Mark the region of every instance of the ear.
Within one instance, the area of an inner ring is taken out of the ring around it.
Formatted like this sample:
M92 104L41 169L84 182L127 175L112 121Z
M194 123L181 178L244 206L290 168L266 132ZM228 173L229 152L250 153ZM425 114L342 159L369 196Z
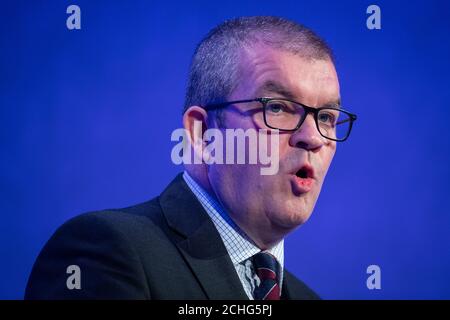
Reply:
M202 163L203 155L203 150L205 147L205 143L203 139L204 132L207 130L208 116L207 112L202 108L198 106L190 106L185 112L183 116L183 127L184 127L189 145L194 149L194 163L199 163L198 160Z

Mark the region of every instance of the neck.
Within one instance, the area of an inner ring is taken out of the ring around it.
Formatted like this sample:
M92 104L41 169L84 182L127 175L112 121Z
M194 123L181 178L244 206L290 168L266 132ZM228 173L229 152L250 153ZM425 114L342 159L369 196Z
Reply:
M236 225L246 234L249 239L253 241L256 246L262 250L266 250L271 248L280 242L293 229L288 229L284 227L275 225L268 219L262 219L252 220L260 215L253 215L249 214L245 215L237 215L232 213L236 211L240 208L232 208L228 207L218 199L210 183L206 168L200 165L186 165L185 167L186 171L195 182L200 186L211 196L216 198Z

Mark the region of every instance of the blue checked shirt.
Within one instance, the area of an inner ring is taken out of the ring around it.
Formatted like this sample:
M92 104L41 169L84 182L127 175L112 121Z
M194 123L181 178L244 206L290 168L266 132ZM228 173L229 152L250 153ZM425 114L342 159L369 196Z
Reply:
M253 293L254 289L260 284L260 280L254 271L253 265L250 258L261 251L245 233L236 225L216 199L211 196L200 186L196 182L185 170L183 177L189 187L198 199L213 222L220 235L238 275L245 291L250 300L254 300ZM279 286L282 287L284 264L284 240L282 240L270 249L266 251L272 254L277 260L280 265L280 281Z

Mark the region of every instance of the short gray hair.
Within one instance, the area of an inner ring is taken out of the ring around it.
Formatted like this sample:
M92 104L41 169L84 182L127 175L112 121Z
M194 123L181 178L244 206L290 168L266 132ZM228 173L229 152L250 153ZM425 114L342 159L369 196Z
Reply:
M183 113L191 106L196 105L202 106L225 101L232 92L238 83L239 75L239 55L241 47L250 47L256 43L261 43L272 48L294 53L304 58L318 60L333 59L332 50L323 39L306 27L293 21L278 17L270 16L254 16L252 17L241 17L223 22L210 31L199 44L194 53L190 67Z

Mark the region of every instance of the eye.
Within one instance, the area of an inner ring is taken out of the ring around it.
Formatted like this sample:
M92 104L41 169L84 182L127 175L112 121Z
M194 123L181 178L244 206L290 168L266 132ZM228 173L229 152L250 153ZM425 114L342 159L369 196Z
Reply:
M285 106L282 102L274 101L273 102L269 102L266 108L268 112L274 115L278 115L282 114L287 111L286 108L287 110L286 104Z
M324 125L334 126L335 124L336 116L330 112L326 111L322 111L324 112L319 113L318 118L320 124L326 124Z

